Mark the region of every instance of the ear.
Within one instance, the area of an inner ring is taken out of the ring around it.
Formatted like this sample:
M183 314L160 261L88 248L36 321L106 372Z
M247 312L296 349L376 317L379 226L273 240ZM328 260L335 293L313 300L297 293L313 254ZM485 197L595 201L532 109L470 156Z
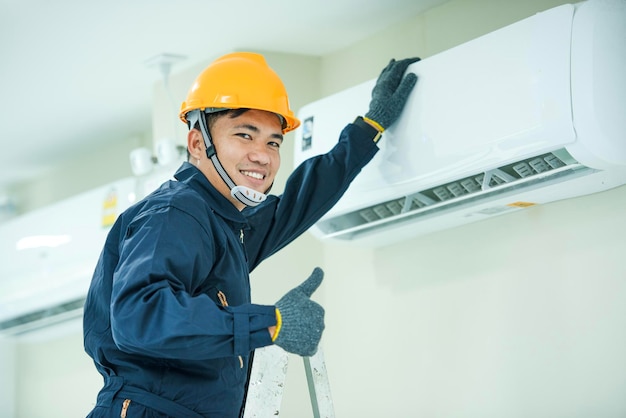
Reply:
M191 129L188 133L187 137L188 149L189 153L192 158L197 160L201 159L204 154L204 142L202 134L199 130L195 129Z

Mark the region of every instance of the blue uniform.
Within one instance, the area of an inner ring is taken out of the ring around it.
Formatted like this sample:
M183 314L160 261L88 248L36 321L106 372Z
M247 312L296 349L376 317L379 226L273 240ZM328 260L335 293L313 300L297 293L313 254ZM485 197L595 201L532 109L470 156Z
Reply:
M237 417L243 400L250 352L254 349L272 344L267 328L276 324L275 307L251 304L249 274L259 263L279 250L303 233L334 205L363 166L370 161L378 149L367 133L357 126L348 124L331 152L304 162L292 173L281 197L271 195L259 206L239 211L213 187L199 170L189 163L183 163L172 181L165 182L159 189L121 214L109 233L94 273L84 310L84 346L105 380L90 417L119 417L124 399L131 399L128 416L221 417Z

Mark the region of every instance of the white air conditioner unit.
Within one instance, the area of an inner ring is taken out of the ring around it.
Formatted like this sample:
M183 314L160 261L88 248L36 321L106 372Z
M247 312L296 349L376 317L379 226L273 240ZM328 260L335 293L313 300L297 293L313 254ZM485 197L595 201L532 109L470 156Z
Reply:
M622 0L590 0L581 3L556 7L413 64L408 70L418 75L418 82L399 121L385 132L379 143L381 150L356 179L341 200L311 230L318 238L348 241L377 246L511 212L535 205L606 190L626 183L626 2ZM298 115L304 123L296 134L295 164L330 149L347 122L366 112L375 79L305 106Z
M22 215L0 225L0 335L19 335L82 316L82 309L91 278L107 234L116 217L136 200L155 188L169 177L169 173L157 172L149 176L127 178L92 190L43 208Z

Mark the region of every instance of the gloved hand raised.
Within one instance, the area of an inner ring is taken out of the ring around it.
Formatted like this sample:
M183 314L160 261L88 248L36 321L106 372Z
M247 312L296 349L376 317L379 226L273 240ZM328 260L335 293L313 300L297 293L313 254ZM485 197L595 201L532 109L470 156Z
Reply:
M285 295L275 304L280 318L274 339L274 343L289 352L303 356L312 356L317 351L317 347L324 329L324 309L318 304L309 298L321 283L323 278L323 271L316 267L308 279Z
M369 119L377 123L384 130L394 123L400 115L408 97L417 80L417 75L410 73L403 77L406 70L409 65L420 60L420 58L408 58L398 61L392 59L389 64L385 67L378 78L375 86L372 91L372 96L369 107L369 111L365 114L365 118Z

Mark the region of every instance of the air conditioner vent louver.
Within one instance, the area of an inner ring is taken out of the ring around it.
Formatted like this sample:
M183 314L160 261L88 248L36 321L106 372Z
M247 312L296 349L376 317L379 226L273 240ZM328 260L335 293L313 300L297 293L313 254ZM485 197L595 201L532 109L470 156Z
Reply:
M490 196L500 196L504 193L515 191L564 176L576 175L591 170L575 161L565 150L561 150L544 154L509 164L409 195L381 203L351 213L320 221L319 226L326 234L340 236L344 234L348 235L394 221L400 221L430 214Z
M85 298L79 298L74 300L37 311L8 320L0 322L0 333L7 333L13 335L21 334L39 329L51 325L63 322L78 317L82 315Z

